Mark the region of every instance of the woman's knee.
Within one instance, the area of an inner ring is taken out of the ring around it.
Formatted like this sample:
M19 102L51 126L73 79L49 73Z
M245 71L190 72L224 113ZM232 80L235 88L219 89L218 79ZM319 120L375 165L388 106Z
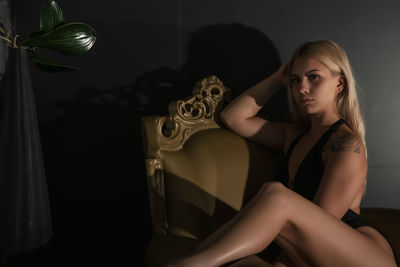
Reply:
M274 201L275 202L280 204L281 205L289 205L288 200L290 199L288 196L289 192L288 191L289 189L285 187L282 183L274 181L272 182L268 182L264 184L261 188L259 192L260 195L263 196L267 197L269 199L273 199Z
M281 194L279 195L286 193L287 188L280 182L276 181L270 181L272 182L268 182L264 183L260 190L260 193L267 194Z

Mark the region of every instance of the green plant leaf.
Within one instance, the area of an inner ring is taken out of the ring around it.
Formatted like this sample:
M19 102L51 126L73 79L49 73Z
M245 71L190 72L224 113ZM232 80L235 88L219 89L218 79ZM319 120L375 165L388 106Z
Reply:
M78 70L78 69L74 67L61 64L55 62L51 59L35 51L30 55L30 58L35 65L42 71L47 72L57 72L74 71Z
M37 47L49 49L54 50L63 54L68 55L78 55L86 52L91 49L94 44L96 40L96 33L94 29L88 25L84 23L68 23L70 24L65 24L49 32L39 36L29 39L23 41L19 43L20 46Z
M42 5L40 23L40 31L48 32L63 24L64 23L64 19L62 11L56 2L52 0L48 0L50 1L47 1Z

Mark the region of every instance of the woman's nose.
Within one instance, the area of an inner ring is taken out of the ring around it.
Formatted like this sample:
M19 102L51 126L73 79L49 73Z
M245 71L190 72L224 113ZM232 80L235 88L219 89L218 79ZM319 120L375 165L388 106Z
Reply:
M309 92L309 85L305 79L303 79L300 84L299 91L300 94L308 94Z

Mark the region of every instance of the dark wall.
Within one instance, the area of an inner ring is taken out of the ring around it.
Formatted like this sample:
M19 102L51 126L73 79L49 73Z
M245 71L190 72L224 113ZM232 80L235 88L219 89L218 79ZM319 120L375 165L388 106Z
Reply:
M211 74L217 75L237 95L242 91L276 69L281 61L273 43L260 31L235 22L229 23L204 25L192 31L185 38L188 42L183 45L182 5L181 1L114 1L109 3L98 1L73 1L59 0L66 22L81 21L89 24L97 31L98 37L95 46L87 54L75 57L68 57L49 52L47 54L62 63L78 66L80 71L55 74L42 73L32 66L32 77L35 90L43 150L54 229L54 240L45 248L16 259L16 263L31 261L33 256L37 261L57 265L64 262L74 263L78 260L87 263L123 263L142 265L144 250L151 235L151 227L139 120L140 116L166 114L169 101L189 96L196 81ZM21 1L15 1L19 33L26 37L39 27L39 15L42 1ZM278 120L287 108L285 92L276 97L282 101L278 106L274 100L261 114Z
M82 21L92 26L98 33L97 42L90 52L81 56L69 57L51 53L46 53L61 62L77 66L80 71L56 74L41 73L32 65L32 76L35 92L53 223L54 238L49 245L26 255L21 255L13 260L14 265L31 265L46 264L53 266L84 264L91 266L102 263L116 265L125 264L143 266L144 251L151 234L151 226L144 166L144 159L139 122L139 116L158 112L147 106L147 96L142 93L142 104L138 103L137 90L157 87L158 82L153 79L160 74L161 83L170 79L176 83L176 60L176 36L177 28L164 22L175 18L176 6L167 5L161 10L162 1L145 1L141 2L123 1L104 2L100 1L60 1L59 4L63 11L66 22ZM28 36L30 32L38 29L42 1L22 1L15 1L19 33L23 36ZM168 87L159 93L167 95ZM161 103L160 110L167 107Z

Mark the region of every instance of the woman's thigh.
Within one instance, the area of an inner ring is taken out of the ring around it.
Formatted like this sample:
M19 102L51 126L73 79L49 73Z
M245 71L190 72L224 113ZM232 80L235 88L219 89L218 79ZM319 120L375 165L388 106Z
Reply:
M396 266L392 255L388 252L385 239L376 231L369 227L368 234L365 234L365 226L362 233L352 228L336 217L330 214L312 202L292 191L287 189L281 189L284 196L287 200L286 208L289 215L288 222L282 229L279 235L275 240L289 256L296 265L303 266L307 263L312 266Z

